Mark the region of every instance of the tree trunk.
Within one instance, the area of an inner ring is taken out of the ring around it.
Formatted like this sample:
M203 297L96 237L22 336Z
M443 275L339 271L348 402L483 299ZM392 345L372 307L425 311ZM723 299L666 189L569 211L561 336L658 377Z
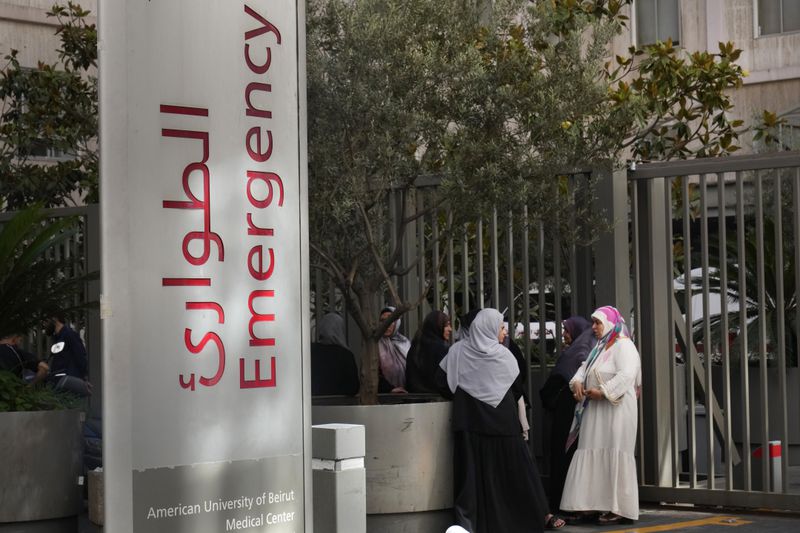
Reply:
M362 353L361 376L361 387L359 393L359 397L361 405L373 405L377 404L378 385L378 362L379 358L378 345L378 340L374 338L362 336Z

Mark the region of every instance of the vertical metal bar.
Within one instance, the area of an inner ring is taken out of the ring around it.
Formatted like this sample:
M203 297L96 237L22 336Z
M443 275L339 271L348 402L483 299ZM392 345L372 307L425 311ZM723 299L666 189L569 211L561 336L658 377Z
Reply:
M793 190L792 194L793 202L793 223L794 263L793 261L795 290L794 298L796 303L800 301L800 167L794 170L794 176L792 180ZM795 343L794 350L795 360L791 363L796 366L800 358L800 334L795 336ZM800 313L796 308L795 313L795 332L800 333ZM796 417L794 423L798 423Z
M634 305L634 339L638 352L642 354L642 347L641 336L637 333L641 326L642 315L641 308L641 271L640 238L639 231L640 221L639 198L639 182L635 180L631 182L632 235L633 243ZM638 399L638 425L637 440L638 474L642 484L646 484L647 480L644 455L645 446L644 439L644 411L643 400L641 395Z
M543 221L539 220L538 224L539 234L537 242L537 258L538 280L537 278L538 291L539 347L539 356L540 361L539 370L543 380L547 371L546 321L545 275L545 234Z
M685 362L687 401L687 452L689 456L690 477L689 484L691 488L697 488L696 453L696 443L694 375L691 346L694 345L692 310L692 287L693 289L691 270L691 217L690 190L687 176L682 181L684 257L684 300L685 324L684 339L691 345L686 347L684 358Z
M664 198L665 224L664 222L667 261L666 270L669 274L665 281L667 285L667 292L669 299L667 313L667 326L670 333L667 337L668 343L665 353L670 357L669 373L670 389L671 430L672 462L672 487L678 487L680 474L679 433L679 410L675 354L675 330L674 326L675 320L672 302L675 297L673 277L674 273L673 263L674 259L673 249L672 210L672 178L665 178Z
M523 286L523 312L522 316L524 331L524 346L525 350L528 391L529 398L533 398L533 387L530 373L531 367L531 334L530 322L531 318L530 313L530 271L529 252L530 248L528 208L525 206L523 212L522 254Z
M747 312L749 301L747 296L746 271L746 244L744 208L745 204L744 189L744 175L739 171L736 176L737 203L736 210L737 249L739 319L740 361L741 378L742 424L742 430L743 490L750 491L752 486L751 479L750 411L749 394L749 361Z
M391 250L395 250L397 245L398 245L397 234L399 223L399 217L401 212L398 206L398 199L400 194L390 189L387 196L389 208L389 242ZM398 281L396 276L392 276L392 283L397 286ZM391 303L396 306L399 302L395 302Z
M780 420L779 433L781 444L781 487L772 481L776 492L788 492L788 451L789 447L788 436L786 354L785 333L784 286L783 235L782 210L782 184L781 169L775 169L774 198L775 207L773 228L775 250L774 254L775 286L775 302L777 321L776 327L777 345L777 358L779 382L779 414Z
M448 312L451 322L454 322L456 316L455 309L455 284L454 261L454 240L452 232L453 224L453 217L452 212L448 212L448 230L449 234L447 244L447 268Z
M578 315L577 302L578 283L577 276L577 253L575 239L570 239L569 252L569 273L570 295L570 315ZM576 223L575 214L577 210L576 201L576 176L572 173L569 177L569 194L571 195L572 203L576 208L570 210L569 216L570 228L576 228ZM560 343L560 339L556 340Z
M506 254L506 274L508 311L507 316L508 324L508 332L512 340L514 339L515 327L516 322L514 296L514 272L513 223L510 216L508 223L506 241L507 245Z
M462 240L462 314L466 314L470 308L470 300L469 296L470 288L469 253L469 246L468 242L469 238L468 225L465 224L463 230L464 232Z
M439 213L435 211L432 215L432 268L431 272L433 287L433 306L437 309L443 309L442 300L440 278L440 243L439 220Z
M756 214L757 286L758 324L758 343L760 367L761 425L761 443L763 455L762 468L763 489L765 492L770 490L770 474L768 457L769 451L769 425L768 386L767 373L768 369L766 345L767 341L766 320L765 265L764 248L763 189L763 177L761 171L757 171L755 184L756 188L755 199Z
M555 302L555 315L554 334L556 357L561 356L561 322L564 317L562 315L562 283L561 262L560 233L557 222L553 240L553 275L554 285L553 290Z
M477 307L481 309L484 307L485 297L484 274L484 257L483 234L483 221L479 219L477 223L476 240L477 238L476 247L477 263L476 267L477 283L477 299L478 297Z
M491 259L492 303L492 307L499 310L500 306L499 299L499 274L498 251L498 234L497 213L497 209L493 207L492 214L492 218L490 226L491 238Z
M314 297L315 303L315 307L314 318L315 316L314 340L318 340L318 326L323 314L323 303L322 288L323 286L322 273L321 269L315 269Z
M712 385L713 361L710 322L709 238L708 217L708 198L707 175L703 173L700 177L701 227L701 250L702 284L703 332L705 379L705 397L704 401L706 415L705 420L706 432L707 488L714 489L715 469L714 458L714 434L713 411L714 404L712 399L714 394Z
M727 217L725 183L725 173L718 173L717 178L718 200L717 198L719 227L718 236L719 256L718 254L721 316L720 320L722 363L724 424L723 437L723 454L725 458L725 490L733 490L733 468L732 451L733 447L732 424L731 388L730 379L730 345L728 310L728 274Z
M421 292L427 290L426 255L425 228L425 217L421 216L417 220L415 224L417 236L417 259L418 257L417 272L419 281L418 283ZM430 310L426 300L425 298L417 310L418 324L422 324L424 317ZM422 191L417 188L415 206L418 214L424 211L424 195Z

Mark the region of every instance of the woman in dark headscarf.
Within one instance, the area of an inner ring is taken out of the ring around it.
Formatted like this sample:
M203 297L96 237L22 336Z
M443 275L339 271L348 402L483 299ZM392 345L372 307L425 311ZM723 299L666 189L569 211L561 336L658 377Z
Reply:
M563 322L563 336L565 347L555 366L540 392L540 397L552 420L549 453L550 479L548 495L551 508L558 509L561 499L568 468L576 447L565 450L565 445L572 423L576 402L569 387L569 382L584 361L596 342L591 330L591 323L583 317L573 316Z
M452 330L450 319L448 315L440 311L433 311L426 316L420 329L413 339L407 358L406 371L406 390L411 393L435 393L439 391L435 377L439 364L450 348L449 342Z
M353 353L349 350L346 340L345 323L342 317L335 313L329 313L322 317L317 325L318 342L311 344L311 373L312 395L354 395L358 393L359 387L358 373Z
M485 309L479 312L470 326L467 338L453 345L439 366L446 374L446 393L453 397L454 463L454 510L456 524L473 533L527 533L564 526L564 522L548 512L547 500L536 466L522 437L517 407L521 392L518 363L509 350L502 345L506 332L501 313L494 309Z
M399 332L401 322L398 318L386 330L378 345L379 355L379 392L383 393L394 392L405 392L405 374L407 354L410 348L410 341ZM387 306L381 310L380 319L385 320L395 311L395 307Z

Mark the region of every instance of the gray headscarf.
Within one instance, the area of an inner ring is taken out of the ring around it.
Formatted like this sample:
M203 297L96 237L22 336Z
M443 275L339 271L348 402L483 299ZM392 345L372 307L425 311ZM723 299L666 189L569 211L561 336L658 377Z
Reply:
M343 318L338 313L328 313L322 317L317 325L318 341L320 344L331 345L337 345L349 350L346 337L345 323Z
M503 322L503 315L495 309L487 308L479 312L469 327L469 336L464 340L454 344L439 366L447 373L448 386L453 393L460 388L476 399L495 407L501 402L519 373L519 367L512 353L498 341L498 333Z
M405 387L406 357L411 345L411 341L399 332L401 321L399 319L394 322L394 331L389 337L385 336L380 339L378 347L379 351L379 359L381 371L385 379L394 387ZM392 312L396 309L393 307L387 307L382 310L381 314L388 311Z

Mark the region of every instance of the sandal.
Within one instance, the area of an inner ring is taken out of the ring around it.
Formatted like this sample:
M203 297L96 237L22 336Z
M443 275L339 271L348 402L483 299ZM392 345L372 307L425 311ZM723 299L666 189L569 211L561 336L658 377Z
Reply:
M577 513L562 514L561 517L568 525L596 524L599 517L601 513L593 512L575 512Z
M545 529L550 530L554 530L562 528L566 525L566 522L561 518L554 514L550 514L545 523Z
M616 514L611 512L607 512L598 517L597 524L602 525L615 525L619 524L628 525L635 523L633 520Z

